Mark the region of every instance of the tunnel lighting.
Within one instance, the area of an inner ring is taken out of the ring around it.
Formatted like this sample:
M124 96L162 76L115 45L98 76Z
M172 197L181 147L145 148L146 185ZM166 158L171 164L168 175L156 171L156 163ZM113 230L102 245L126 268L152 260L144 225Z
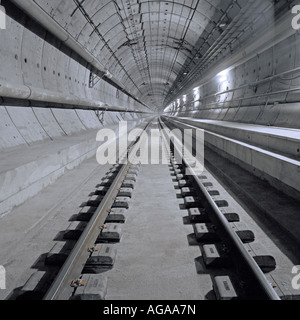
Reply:
M217 74L218 80L221 83L227 81L228 79L229 70L227 69L225 70L224 70Z
M197 87L193 89L194 98L195 100L199 100L200 98L200 89L201 88Z
M105 74L106 77L110 79L113 77L111 73L107 70Z

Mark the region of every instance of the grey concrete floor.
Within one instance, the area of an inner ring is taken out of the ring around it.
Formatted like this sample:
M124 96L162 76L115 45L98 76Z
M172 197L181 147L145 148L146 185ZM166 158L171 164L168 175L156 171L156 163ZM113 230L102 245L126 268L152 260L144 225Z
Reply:
M187 210L179 209L184 200L176 197L179 191L174 188L177 184L173 180L168 165L143 165L139 174L129 209L126 214L127 220L123 227L122 241L117 246L117 258L114 268L106 273L108 277L108 285L107 300L203 300L214 297L211 294L212 286L211 277L208 272L198 273L196 259L201 256L199 246L189 246L187 236L193 232L192 225L184 225L183 218L188 215ZM47 188L38 195L24 204L14 209L11 213L0 220L0 264L6 268L7 274L7 290L0 290L0 300L6 299L14 289L23 286L31 275L36 271L44 254L50 251L58 234L68 227L70 218L80 211L80 205L87 200L89 195L111 166L99 166L94 158L84 162L76 169L68 172L54 184ZM229 205L228 211L238 213L241 219L255 234L257 243L262 243L270 254L275 257L277 263L276 274L290 274L295 262L285 255L276 244L266 233L246 212L241 206L210 173L206 171L207 181L212 182L215 190L220 191L220 198L228 201Z
M121 241L117 246L118 253L114 268L108 272L108 287L107 300L203 300L208 292L213 289L209 275L197 275L194 259L201 255L199 247L190 247L186 236L193 232L192 226L183 225L183 217L188 215L187 210L180 210L179 205L184 201L176 197L175 183L173 182L168 165L143 165L137 179L133 198L127 213L127 221L123 228L123 235Z
M193 232L192 225L183 225L183 217L188 215L187 210L181 210L179 206L183 203L183 199L177 199L176 193L180 193L173 188L177 183L172 182L168 166L154 166L146 165L141 167L133 197L127 215L127 221L123 228L123 237L117 247L118 252L114 268L108 272L108 289L107 300L198 300L215 299L212 290L211 276L207 270L197 271L196 261L201 255L199 247L189 246L187 236ZM221 192L218 198L226 200L229 204L228 208L222 209L223 213L230 212L235 212L239 214L241 221L240 225L244 225L255 233L255 241L251 247L258 245L263 247L267 254L274 256L277 264L276 270L271 273L276 276L290 275L294 263L276 244L266 233L247 213L241 206L209 172L205 170L206 180L213 183L213 189Z
M11 212L0 220L0 265L4 266L6 270L6 290L0 290L0 301L9 297L15 288L22 287L33 273L37 270L41 259L43 262L43 255L51 250L59 233L67 228L70 223L69 219L80 211L80 205L84 202L88 200L90 194L101 179L110 168L110 166L99 166L95 158L93 158L84 162L77 168L68 172L62 177L57 180L54 184L46 188L36 196L16 208Z

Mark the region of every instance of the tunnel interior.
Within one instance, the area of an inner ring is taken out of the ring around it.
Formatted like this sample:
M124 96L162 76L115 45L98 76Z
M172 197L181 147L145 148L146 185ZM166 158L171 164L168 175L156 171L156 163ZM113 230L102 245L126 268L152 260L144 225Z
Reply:
M215 166L221 158L250 174L294 200L299 200L300 186L299 170L300 140L300 40L296 0L187 0L179 1L109 0L1 0L0 8L0 219L4 219L16 208L35 196L88 159L94 158L99 144L97 133L102 129L110 129L121 135L119 124L126 122L129 131L148 119L159 118L171 126L182 129L191 128L203 130L208 156L215 157L210 164ZM299 229L296 236L299 241Z
M40 151L39 146L56 154L61 148L70 151L72 147L77 149L78 156L58 160L57 166L63 171L67 163L78 163L95 149L95 131L107 126L115 126L121 121L128 121L133 124L148 116L157 115L183 119L203 129L270 151L298 158L300 152L298 143L291 140L298 132L285 129L299 130L299 35L290 22L295 18L291 11L296 1L251 1L237 0L215 1L199 0L171 1L42 1L4 1L2 7L6 13L6 28L1 31L0 114L0 146L3 157L3 174L32 162ZM38 184L50 174L46 166L44 174L26 177L24 185L10 179L2 179L2 187L16 185L10 193L7 189L1 195L3 208L0 214L7 212L14 204L11 198L17 190L24 190ZM265 172L267 176L279 180L285 173ZM223 152L245 162L240 156L222 148ZM19 151L28 156L25 162L18 155ZM289 183L288 187L298 189L295 182ZM289 143L283 136L289 132ZM64 148L60 144L61 138L66 144ZM246 159L252 167L255 161ZM260 166L259 171L264 173L264 166ZM225 143L215 141L210 144ZM78 135L81 143L75 140Z

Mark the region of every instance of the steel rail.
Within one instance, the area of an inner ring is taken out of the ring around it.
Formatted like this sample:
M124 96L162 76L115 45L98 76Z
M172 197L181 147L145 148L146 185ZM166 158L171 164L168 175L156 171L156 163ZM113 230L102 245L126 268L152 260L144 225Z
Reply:
M65 262L60 270L51 286L42 300L68 300L72 295L74 289L70 285L73 280L77 280L82 273L82 270L90 254L88 249L95 246L95 243L103 226L117 195L119 190L131 164L128 160L127 164L122 164L119 172L91 219L85 228L79 239ZM128 152L136 152L138 139L131 144L126 152L123 156ZM149 122L144 128L144 131L149 126Z
M203 194L211 207L218 221L227 234L231 241L235 246L239 253L245 260L251 272L257 280L266 296L271 300L281 300L280 298L271 285L260 268L256 262L246 249L243 243L236 233L231 227L225 216L222 213L219 208L206 189L197 175L194 170L184 158L182 153L174 143L174 147L176 151L181 157L184 165L191 172L194 179ZM195 129L197 128L192 126L186 125ZM160 120L160 123L163 127L161 119Z

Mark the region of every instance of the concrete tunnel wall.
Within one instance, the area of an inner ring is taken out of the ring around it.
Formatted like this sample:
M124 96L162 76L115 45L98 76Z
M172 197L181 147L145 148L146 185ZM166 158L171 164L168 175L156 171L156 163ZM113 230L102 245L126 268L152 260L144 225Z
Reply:
M202 79L192 87L186 88L176 100L169 105L165 112L165 116L171 116L171 122L179 118L185 123L205 130L205 143L209 148L223 157L227 158L271 185L277 189L298 200L300 192L299 162L300 152L300 100L299 96L300 84L300 34L291 28L291 16L287 15L276 25L277 29L263 34L261 39L251 37L248 43L239 50L226 54L213 64L210 69L203 72Z
M0 111L0 217L10 212L13 207L22 203L54 182L68 170L75 168L83 161L94 156L99 145L96 140L96 135L99 129L106 127L116 129L119 120L128 120L132 125L141 118L136 113L105 112L103 119L97 116L96 111L16 106L8 106L2 105ZM116 106L132 110L136 110L138 103L106 82L100 81L93 88L89 88L90 71L81 64L52 45L42 38L11 18L7 16L7 29L0 32L0 90L7 86L14 88L25 86L29 92L37 88L45 90L45 95L49 92L90 101L97 101L101 105Z
M39 88L70 97L95 101L112 106L117 106L133 110L141 105L111 85L104 81L99 81L94 88L89 88L89 84L90 70L72 58L72 54L67 55L52 44L46 31L41 31L42 34L36 34L8 16L6 30L0 33L0 38L1 44L6 43L0 48L1 58L0 80L3 85L14 87L23 86L30 88ZM60 43L55 43L58 48ZM4 92L1 92L2 97Z
M94 88L89 88L90 71L69 56L59 50L46 41L11 18L7 17L7 27L5 31L0 32L0 43L5 45L0 46L0 85L14 87L19 85L28 87L29 89L38 88L72 97L97 101L102 105L117 106L131 110L135 109L139 105L134 100L104 81L100 81ZM3 149L37 141L41 141L60 136L73 134L87 130L101 128L102 125L94 111L34 108L14 107L2 106L0 110L1 131L0 149ZM116 123L120 120L131 120L138 116L124 113L105 112L104 125Z
M105 112L103 124L94 111L82 110L72 110L49 108L0 106L0 216L9 212L12 208L28 199L53 182L67 170L76 167L84 160L94 155L97 148L96 133L100 128L109 126L114 128L120 120L137 120L139 116L133 113ZM226 62L226 77L221 81L217 62L210 70L214 74L203 84L199 84L196 90L191 90L170 106L168 115L198 119L206 119L292 128L300 128L300 114L298 91L284 91L299 88L300 80L296 73L284 74L280 77L272 78L273 74L279 74L300 67L299 36L296 32L278 41L274 33L274 44L240 63L230 64L231 59L230 55L221 58ZM25 26L30 26L30 20L20 23L7 16L7 28L0 35L0 53L0 96L5 96L6 89L18 98L29 99L34 92L50 101L55 95L88 103L120 107L132 110L146 110L138 102L104 81L98 82L93 88L89 88L90 70L72 57L72 51L69 55L60 50L58 40L49 40L49 34L43 29L36 33ZM274 95L267 94L274 91L279 91ZM218 147L218 140L213 143ZM287 26L291 29L289 20Z
M181 117L190 117L198 119L205 119L272 126L292 128L300 129L300 114L299 95L300 81L299 70L297 70L300 66L300 35L294 31L294 34L273 45L269 48L259 52L248 60L241 63L237 63L233 65L228 64L220 74L220 69L204 83L197 86L192 90L186 92L184 96L180 97L169 106L166 114ZM288 20L287 28L292 29ZM276 43L276 37L272 40ZM273 77L275 74L280 76ZM273 95L272 92L278 92Z

